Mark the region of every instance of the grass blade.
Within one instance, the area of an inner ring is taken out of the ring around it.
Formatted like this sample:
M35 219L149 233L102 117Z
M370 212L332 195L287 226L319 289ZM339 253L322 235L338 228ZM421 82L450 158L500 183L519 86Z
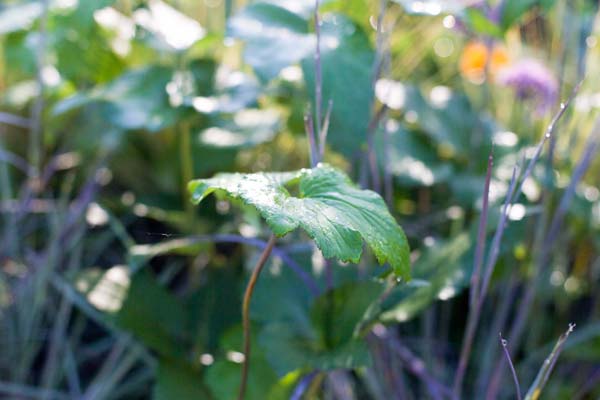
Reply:
M547 357L539 371L533 383L525 396L525 400L536 400L540 398L541 392L547 382L566 341L569 336L573 331L575 327L575 324L569 324L568 330L560 337L549 356Z

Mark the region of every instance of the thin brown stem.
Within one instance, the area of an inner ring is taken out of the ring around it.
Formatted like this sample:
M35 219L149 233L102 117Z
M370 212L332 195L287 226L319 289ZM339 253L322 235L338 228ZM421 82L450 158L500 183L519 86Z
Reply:
M248 377L250 359L251 343L251 337L250 318L249 314L250 310L250 304L256 283L261 272L274 247L276 240L276 236L272 235L262 253L253 271L245 292L243 300L242 309L244 343L244 360L240 387L239 391L238 400L244 400Z

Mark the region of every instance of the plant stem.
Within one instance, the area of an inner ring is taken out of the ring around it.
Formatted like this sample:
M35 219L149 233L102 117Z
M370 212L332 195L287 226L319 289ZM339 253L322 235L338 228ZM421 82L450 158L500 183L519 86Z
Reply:
M315 138L314 125L311 114L307 113L304 118L305 129L307 136L309 147L309 156L310 160L311 168L314 168L318 163L318 151L316 142Z
M578 92L582 82L580 82L573 90L566 102L561 104L559 111L555 114L538 145L523 174L519 170L519 176L517 176L515 167L501 214L500 220L488 254L483 277L477 292L477 296L474 302L470 302L471 306L469 312L461 352L453 385L453 399L457 400L461 398L462 385L468 364L483 304L485 300L495 266L499 256L500 247L504 232L507 225L510 209L522 192L527 179L531 174L539 158L546 143L554 133L555 127ZM520 188L516 190L519 179L521 181ZM514 337L510 334L510 340L514 342ZM528 300L527 295L522 302Z
M509 352L507 348L507 341L501 337L501 333L499 335L500 342L512 375L518 400L522 399L520 386L517 374Z
M190 128L188 123L181 123L179 131L180 135L180 152L181 170L183 185L182 184L183 190L182 197L187 215L191 218L194 214L193 204L188 200L189 196L187 192L187 185L193 178L193 162L191 150L191 137Z
M550 354L543 363L533 383L525 396L525 400L539 400L541 392L547 382L566 341L575 328L575 324L570 323L567 331L561 336Z
M322 70L320 46L320 39L321 41L320 30L319 0L315 0L315 8L314 13L316 42L315 61L315 101L316 133L315 137L320 139L321 135L322 123Z
M4 112L0 112L0 124L4 124L24 129L30 129L31 125L31 121L29 119L21 117L21 116Z
M31 127L29 143L29 161L33 166L34 177L38 177L41 167L41 157L43 146L43 115L45 104L44 98L45 92L45 88L43 76L43 70L46 64L47 24L49 9L49 0L44 0L42 3L42 14L40 21L38 41L35 54L36 60L37 74L36 78L38 91L36 100L33 105L31 119Z
M243 300L242 309L244 340L244 360L240 387L239 391L238 400L244 400L248 377L250 357L251 345L250 341L251 337L249 311L250 313L250 304L253 292L259 276L266 262L270 255L275 244L276 239L275 235L271 235L271 236L253 271L245 292Z
M486 229L488 216L489 194L491 179L491 175L493 164L493 153L489 154L483 199L482 208L478 230L474 262L474 270L471 279L471 285L469 299L471 308L475 306L476 299L479 295L478 288L479 288L480 274L483 262L485 246Z

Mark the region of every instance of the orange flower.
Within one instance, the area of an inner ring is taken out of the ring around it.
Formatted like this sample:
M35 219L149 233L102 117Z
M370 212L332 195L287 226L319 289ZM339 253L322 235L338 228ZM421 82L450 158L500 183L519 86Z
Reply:
M483 42L471 42L464 47L461 57L459 69L462 75L474 83L482 83L485 79L485 72L488 61L489 53L488 47ZM510 60L507 52L504 46L500 45L493 45L489 62L489 72L493 75L500 69L508 64Z

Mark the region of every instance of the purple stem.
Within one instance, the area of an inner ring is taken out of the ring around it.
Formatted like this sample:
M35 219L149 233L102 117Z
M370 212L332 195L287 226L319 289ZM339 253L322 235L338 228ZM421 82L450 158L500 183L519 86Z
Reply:
M513 273L510 279L502 290L504 290L505 295L501 296L500 304L495 307L494 318L490 328L488 331L487 338L484 348L490 350L485 353L479 367L479 372L476 387L477 393L485 393L488 381L492 371L492 368L496 359L495 354L496 353L494 344L495 340L493 335L504 327L507 321L515 298L517 287L517 274Z
M597 153L600 145L600 119L596 121L596 125L585 146L585 150L581 160L574 171L570 182L565 192L553 217L547 238L548 248L549 250L557 237L566 213L575 195L577 185L581 180L591 164L594 157Z
M27 129L31 129L31 122L29 119L16 115L4 112L0 112L0 123L2 124L11 125L20 128Z
M491 175L493 164L493 153L490 153L488 160L484 191L482 208L478 230L476 248L474 258L474 270L471 278L470 297L470 308L474 307L476 303L475 299L479 296L478 292L481 268L483 263L483 258L485 247L485 240L488 215L489 191L491 180Z
M597 368L595 371L584 384L580 386L581 388L575 395L572 400L582 400L587 393L593 389L597 387L600 382L600 368Z
M11 152L0 149L0 161L3 161L9 164L23 172L24 174L29 175L32 167L28 164L26 160Z
M272 254L281 259L305 284L312 294L316 296L320 294L318 286L312 277L297 263L291 258L287 252L275 246L272 251ZM217 235L197 236L192 239L203 242L224 242L245 244L262 249L266 248L267 242L263 240L254 238L247 238L239 235L229 234L215 234Z
M318 163L318 154L316 142L315 137L314 125L311 117L307 114L304 118L305 129L307 136L309 144L309 152L311 167L315 167Z
M469 312L467 323L467 327L464 336L458 366L453 385L453 399L457 400L461 398L462 384L466 371L476 331L489 282L488 274L491 279L491 268L489 268L490 262L486 268L486 274L477 298L474 302L473 308ZM498 253L499 246L504 230L506 219L508 212L509 201L515 189L517 180L516 175L517 167L514 168L508 193L504 203L502 215L493 240L488 261L492 260L493 255Z
M372 180L373 190L377 192L381 192L381 179L380 177L374 141L377 128L386 114L388 109L386 105L383 105L370 121L367 132L367 158Z
M393 207L393 197L394 193L393 180L392 170L391 169L389 160L391 159L390 154L391 150L390 135L391 132L386 128L383 133L384 149L384 158L383 162L384 168L384 197L388 207Z
M481 311L498 257L501 242L508 218L510 208L523 190L525 182L531 174L536 163L540 156L545 144L552 135L557 123L564 114L571 102L575 97L582 83L581 81L573 90L566 102L561 104L560 108L551 121L538 145L534 154L520 180L521 184L518 191L515 191L516 182L519 180L516 176L516 166L513 172L510 187L503 207L500 221L493 239L485 269L484 279L474 308L469 314L458 366L453 385L453 398L456 400L460 399L463 381L468 364L473 342L480 316ZM514 341L513 335L510 335L511 341ZM499 372L498 366L495 373Z
M328 103L328 107L325 118L323 122L323 126L322 126L319 138L319 160L321 161L324 159L325 147L326 142L330 123L331 113L333 105L333 100L330 99Z
M591 164L593 157L597 152L600 142L600 119L598 119L591 135L587 142L584 153L574 172L571 180L560 201L559 206L553 218L549 232L544 241L544 244L537 260L533 277L539 277L543 267L547 265L566 212L572 201L577 185ZM526 291L519 306L517 314L512 324L509 337L516 347L520 344L522 334L534 299L537 282L533 282L527 285ZM497 363L490 385L488 392L488 398L493 398L499 389L501 368Z
M451 395L451 390L440 382L427 371L425 363L413 353L398 340L391 335L389 333L386 328L382 326L378 326L378 328L373 330L372 334L381 340L387 341L391 348L400 359L402 362L405 369L418 378L423 381L432 398L437 400Z
M315 8L314 12L316 41L315 62L315 99L316 133L316 137L320 139L321 138L322 112L322 70L320 46L321 37L320 32L319 0L315 0Z
M301 400L304 394L314 379L319 373L321 371L315 370L305 375L300 381L295 388L289 400Z
M500 332L499 337L500 343L502 347L512 375L517 395L517 399L520 400L522 399L521 390L517 374L515 370L514 365L511 359L510 354L507 348L507 341L503 338Z

